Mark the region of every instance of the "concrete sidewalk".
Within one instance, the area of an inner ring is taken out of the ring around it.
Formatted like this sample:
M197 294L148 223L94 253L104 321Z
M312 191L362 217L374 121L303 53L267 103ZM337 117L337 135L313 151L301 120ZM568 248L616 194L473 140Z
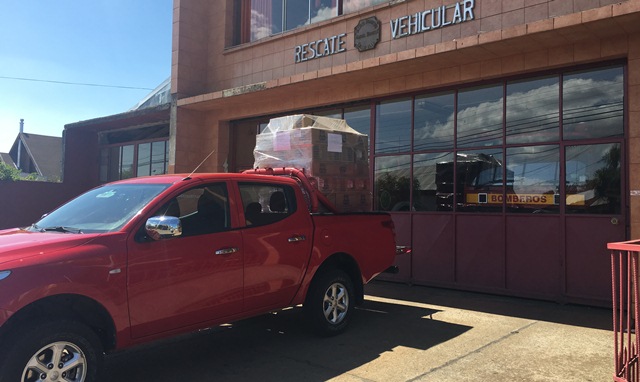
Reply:
M611 381L613 373L613 350L612 313L610 309L593 308L455 291L381 283L368 287L368 304L383 304L400 306L398 314L407 314L413 309L435 311L427 317L430 322L411 327L410 331L419 331L420 326L432 334L438 333L438 340L429 347L400 346L393 349L392 353L403 353L416 364L406 373L393 380L439 381ZM358 369L365 370L375 364L377 360ZM433 336L420 334L417 338L427 339ZM373 380L384 380L373 376ZM404 320L411 321L410 316Z
M351 329L342 335L331 338L318 338L308 332L299 309L292 309L243 321L206 332L131 350L110 356L107 360L107 374L105 380L114 381L328 381L525 381L611 381L613 372L613 342L611 310L568 305L375 281L366 287L366 303L354 313Z

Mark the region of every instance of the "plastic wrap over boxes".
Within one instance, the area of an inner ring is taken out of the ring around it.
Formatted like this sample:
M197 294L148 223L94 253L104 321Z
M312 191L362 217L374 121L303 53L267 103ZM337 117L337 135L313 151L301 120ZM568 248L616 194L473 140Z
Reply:
M303 169L312 182L341 212L371 211L371 198L368 159L368 137L349 127L343 119L306 115L293 115L284 117L271 119L268 125L262 133L257 135L254 153L254 168L268 168L293 167L299 169Z

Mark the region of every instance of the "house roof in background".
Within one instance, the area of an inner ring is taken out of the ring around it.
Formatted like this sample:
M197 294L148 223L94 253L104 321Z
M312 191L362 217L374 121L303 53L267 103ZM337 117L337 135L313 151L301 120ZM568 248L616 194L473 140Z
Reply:
M19 139L22 139L25 149L41 175L49 179L61 178L62 172L62 155L63 147L62 138L58 137L27 133L20 133L16 139L11 149L13 160L16 160Z
M0 153L0 162L6 163L8 165L15 167L15 164L9 153Z

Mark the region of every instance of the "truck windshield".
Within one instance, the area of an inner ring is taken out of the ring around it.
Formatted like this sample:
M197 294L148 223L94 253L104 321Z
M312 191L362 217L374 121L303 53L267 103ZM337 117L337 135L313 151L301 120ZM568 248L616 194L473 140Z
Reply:
M99 233L115 231L121 228L155 197L167 188L170 184L110 184L89 191L68 202L44 217L27 229L34 231L49 231L69 233Z

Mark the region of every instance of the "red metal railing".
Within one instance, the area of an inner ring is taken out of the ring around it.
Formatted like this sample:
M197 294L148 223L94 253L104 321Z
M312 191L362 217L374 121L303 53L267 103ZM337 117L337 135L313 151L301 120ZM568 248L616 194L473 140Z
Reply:
M639 292L638 288L640 240L625 242L609 243L608 248L611 252L612 276L613 310L614 352L615 373L612 379L617 382L639 382L639 363L638 354L640 347L640 339L636 334L636 324L639 320Z

